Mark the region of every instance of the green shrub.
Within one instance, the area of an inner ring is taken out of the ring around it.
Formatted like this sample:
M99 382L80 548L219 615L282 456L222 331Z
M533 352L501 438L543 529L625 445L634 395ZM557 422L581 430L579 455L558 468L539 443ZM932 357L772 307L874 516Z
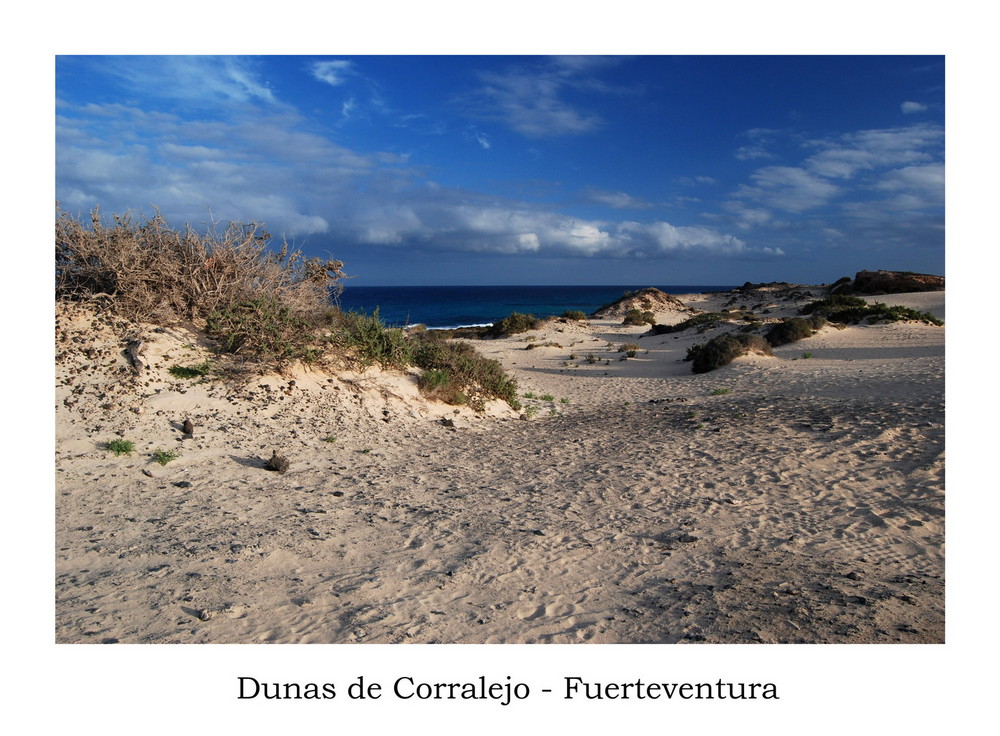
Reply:
M630 309L625 314L622 325L643 325L647 324L652 325L656 324L654 312L648 311L644 311L637 309Z
M819 314L825 316L834 311L846 308L853 308L857 307L864 308L869 304L862 298L846 294L833 294L823 299L812 302L804 306L800 310L800 314L805 315L814 314Z
M327 314L327 321L331 323L329 341L347 352L350 356L364 367L377 364L384 369L405 369L412 361L412 345L403 329L387 328L381 320L377 307L371 315L353 311L347 313L337 310ZM426 333L419 332L414 334L419 337Z
M500 363L482 356L467 342L448 342L432 337L418 339L412 351L413 363L425 371L417 383L428 396L453 404L467 404L477 411L484 409L486 401L496 399L504 400L515 410L520 408L516 381L505 373Z
M697 373L705 373L728 364L738 357L753 352L771 355L771 347L765 339L759 336L742 333L730 333L713 338L707 343L695 346L689 349L688 355L692 362L692 372Z
M917 321L940 326L945 323L929 313L902 306L891 306L877 302L870 304L865 299L844 294L833 294L826 298L806 305L800 310L800 314L814 314L824 317L831 322L846 324L858 324L862 322L894 321Z
M281 362L297 359L309 360L317 355L309 347L314 340L313 326L307 319L295 313L273 296L262 296L211 312L206 321L206 331L218 339L220 348L224 352L267 362L274 361Z
M112 452L117 456L131 454L135 449L134 442L121 439L115 439L106 443L106 449Z
M487 334L491 337L504 337L529 331L537 328L542 322L531 314L525 314L514 312L493 325L487 330Z
M168 371L173 377L184 379L191 379L208 375L212 367L210 361L207 360L199 364L190 366L183 366L177 365L169 367Z
M796 317L784 320L772 326L764 336L768 343L774 347L791 343L812 336L814 332L812 321Z
M562 313L561 318L570 320L574 320L579 321L588 319L587 314L582 311L576 310L567 310Z
M159 449L153 453L153 459L159 464L164 466L171 461L176 459L180 456L178 452Z

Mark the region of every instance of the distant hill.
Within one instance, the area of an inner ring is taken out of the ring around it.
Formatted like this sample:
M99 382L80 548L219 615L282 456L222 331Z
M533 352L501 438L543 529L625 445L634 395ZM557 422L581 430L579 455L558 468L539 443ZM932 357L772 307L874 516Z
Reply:
M631 310L649 311L654 313L690 311L688 307L675 297L654 287L649 287L635 292L627 293L613 303L603 306L592 314L593 318L600 319L621 319Z

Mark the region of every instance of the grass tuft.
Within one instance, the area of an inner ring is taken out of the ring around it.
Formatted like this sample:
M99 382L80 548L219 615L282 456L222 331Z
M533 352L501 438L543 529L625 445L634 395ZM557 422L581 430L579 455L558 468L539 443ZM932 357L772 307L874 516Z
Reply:
M115 439L106 443L106 449L112 452L117 456L123 455L128 455L135 451L134 442L121 439Z
M190 379L207 376L210 372L212 368L211 362L207 360L199 364L190 366L173 365L167 371L176 378L185 379Z
M152 456L155 461L162 466L164 466L170 462L180 457L179 453L175 451L171 451L159 449L154 452Z

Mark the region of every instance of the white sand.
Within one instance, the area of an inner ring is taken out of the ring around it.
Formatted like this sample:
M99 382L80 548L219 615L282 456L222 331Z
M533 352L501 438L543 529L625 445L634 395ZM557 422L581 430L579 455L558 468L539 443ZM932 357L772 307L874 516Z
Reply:
M485 416L420 399L413 376L382 373L270 376L244 390L169 377L167 366L196 364L206 352L184 329L149 332L149 376L135 383L110 328L96 334L87 315L59 318L57 410L56 639L61 642L941 642L944 634L944 327L905 323L835 329L701 376L683 358L689 346L715 334L643 336L644 329L609 322L554 323L528 334L475 344L517 376L531 420L497 404ZM744 304L768 319L793 314L799 303L764 293ZM944 316L944 293L878 297ZM138 451L118 458L102 447L120 431ZM680 295L690 308L718 310L724 296ZM276 448L292 465L284 475L262 468ZM176 450L180 457L162 467L149 458L155 449ZM619 361L624 342L641 346L635 358ZM183 439L179 425L187 417L196 425L195 437Z

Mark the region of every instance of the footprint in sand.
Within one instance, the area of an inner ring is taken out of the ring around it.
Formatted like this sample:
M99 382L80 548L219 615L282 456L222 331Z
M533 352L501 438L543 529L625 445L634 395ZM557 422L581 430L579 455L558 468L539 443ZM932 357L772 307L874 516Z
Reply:
M515 613L517 617L525 621L531 621L545 615L545 606L540 605L527 609L523 609Z

